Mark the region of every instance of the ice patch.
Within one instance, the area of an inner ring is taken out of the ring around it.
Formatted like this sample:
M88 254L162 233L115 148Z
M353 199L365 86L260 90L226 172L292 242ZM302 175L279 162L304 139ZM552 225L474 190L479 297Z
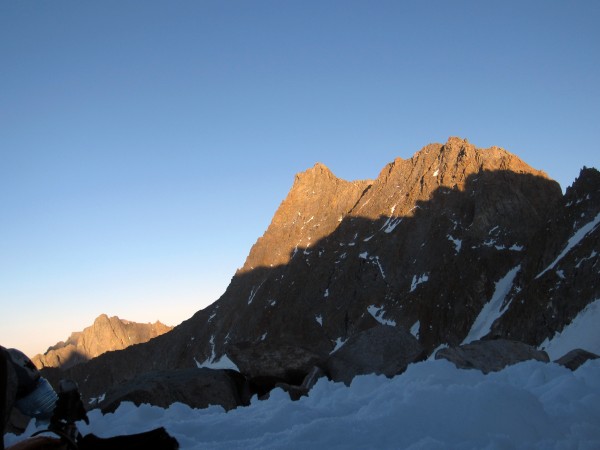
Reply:
M323 323L322 315L317 315L316 317L315 315L315 319L322 327Z
M490 301L485 304L473 324L466 338L464 339L463 344L467 344L473 341L480 339L489 333L494 322L504 313L508 306L502 307L503 302L510 291L517 273L521 270L521 266L519 265L509 271L505 276L495 283L495 291Z
M214 338L216 336L212 335L209 342L211 347L211 355L204 362L200 363L194 358L195 363L198 368L225 369L231 369L239 371L238 367L232 362L226 354L222 356L216 361Z
M253 301L256 295L256 294L260 288L264 283L264 281L257 286L259 287L253 287L250 292L247 304L250 305Z
M324 297L327 298L329 295L329 289L327 288L324 293Z
M593 249L590 255L590 256L583 258L579 261L578 262L575 267L578 269L579 269L582 263L586 261L590 260L596 257L597 256L597 252L594 250Z
M454 243L456 253L459 253L461 249L462 245L462 240L454 238L450 235L447 236L448 240L449 240Z
M543 274L550 270L554 268L559 261L574 247L590 233L594 231L600 222L600 212L594 219L583 226L570 238L567 244L563 250L551 264L545 269L536 276L536 279L540 278Z
M384 225L384 232L388 234L390 233L402 222L402 218L389 218L388 219Z
M363 259L367 259L368 257L368 252L364 251L366 252L363 252L358 255L359 257L359 258Z
M220 358L216 361L211 362L202 364L197 366L200 368L221 369L229 369L234 370L239 372L239 369L235 363L225 354Z
M381 324L389 326L396 326L396 322L394 320L384 319L383 316L385 313L383 307L377 307L374 305L370 305L367 309L370 315Z
M428 274L424 274L418 277L414 275L412 280L410 292L412 292L416 289L419 284L424 283L428 281Z
M411 326L410 331L410 333L416 338L418 339L419 337L420 321L418 320Z
M521 264L516 267L508 271L506 275L496 282L496 287L492 296L491 300L484 305L472 326L467 336L462 344L467 344L482 338L489 333L495 321L505 312L509 305L502 308L502 304L506 298L511 289L516 276L521 268Z
M331 354L335 353L338 350L346 343L347 339L343 339L340 337L336 339L336 340L334 348L330 353Z
M89 399L88 404L90 405L94 405L94 406L104 401L105 397L106 397L106 393L102 393L99 397L93 397Z
M370 260L375 262L379 269L383 279L385 279L385 273L381 264L378 256L374 256L376 257L371 257Z

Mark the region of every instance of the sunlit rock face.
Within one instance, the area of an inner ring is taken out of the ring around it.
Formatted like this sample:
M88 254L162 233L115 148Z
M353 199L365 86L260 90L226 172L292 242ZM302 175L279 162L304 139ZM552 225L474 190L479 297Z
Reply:
M264 357L253 362L252 371L268 377L269 367L278 367L273 377L292 385L303 377L296 367L318 366L325 368L330 355L352 337L380 325L396 327L412 334L427 356L441 346L455 347L476 340L495 338L516 340L537 347L563 328L586 305L600 297L598 278L600 187L598 171L587 168L564 196L558 184L514 155L496 147L481 150L462 138L451 138L444 144L429 144L408 159L397 159L383 168L376 180L342 181L320 163L298 175L263 236L259 238L221 298L168 333L123 351L108 353L69 371L90 395L102 393L106 386L148 371L217 365L235 354L234 360L247 361L258 348ZM281 367L282 352L310 356L310 363Z
M464 339L481 308L493 295L496 283L525 257L527 244L562 199L560 187L543 173L528 166L517 157L500 148L478 149L463 139L452 138L445 144L428 145L408 160L397 159L386 166L374 181L342 182L320 163L297 176L290 192L277 211L268 229L253 247L244 266L236 275L224 296L210 308L206 339L213 339L217 354L227 352L227 344L239 341L273 341L274 345L293 343L328 356L337 341L374 326L379 322L415 330L421 344L429 351L444 343L456 346Z
M96 318L92 326L86 328L80 332L73 332L66 342L60 342L49 348L44 354L35 356L31 359L38 368L51 367L66 369L75 365L89 360L109 351L121 350L135 344L144 343L155 337L170 331L172 327L165 325L158 321L154 323L136 323L103 314Z

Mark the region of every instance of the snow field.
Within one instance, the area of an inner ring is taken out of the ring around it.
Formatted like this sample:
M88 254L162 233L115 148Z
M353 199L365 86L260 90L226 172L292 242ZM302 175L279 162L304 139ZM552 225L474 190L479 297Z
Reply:
M293 403L281 389L274 390L268 400L260 401L254 398L250 406L226 412L220 407L197 410L182 404L174 404L166 409L145 405L137 407L130 403L122 404L114 414L102 415L97 409L89 413L90 425L78 424L83 434L91 432L103 437L139 432L163 426L180 441L181 449L488 449L600 449L600 360L590 361L574 372L556 364L527 361L487 375L475 370L459 370L448 361L440 360L411 364L405 373L392 379L374 375L358 376L349 387L322 379L316 384L309 396ZM6 441L10 444L22 438L8 435ZM32 423L25 434L30 434L36 430Z

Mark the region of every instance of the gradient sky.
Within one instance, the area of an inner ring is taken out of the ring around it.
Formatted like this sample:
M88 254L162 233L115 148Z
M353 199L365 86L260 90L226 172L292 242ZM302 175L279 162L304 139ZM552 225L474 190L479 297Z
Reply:
M600 167L600 1L303 1L1 0L0 15L0 345L19 347L32 356L88 325L101 313L141 322L160 321L175 325L219 298L292 185L294 175L321 161L344 180L375 178L383 166L397 157L407 158L427 144L460 135L479 147L501 146L568 187L584 165Z

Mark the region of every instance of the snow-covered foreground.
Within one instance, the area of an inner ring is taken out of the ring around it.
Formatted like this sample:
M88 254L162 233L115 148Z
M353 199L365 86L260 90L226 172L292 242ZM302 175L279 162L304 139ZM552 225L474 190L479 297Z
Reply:
M340 384L321 379L307 397L293 403L279 388L272 392L269 401L253 400L251 406L225 412L219 406L197 411L179 403L165 409L145 405L137 407L130 403L123 404L114 414L103 415L96 410L89 413L90 425L80 424L80 430L85 434L91 432L103 437L139 432L162 426L178 439L183 449L510 449L600 449L600 360L590 361L574 372L556 364L528 361L487 375L475 370L459 370L445 360L424 362L411 365L405 373L392 379L373 375L357 377L349 388ZM12 443L23 438L8 435L5 442ZM32 422L25 435L31 434L35 429Z

